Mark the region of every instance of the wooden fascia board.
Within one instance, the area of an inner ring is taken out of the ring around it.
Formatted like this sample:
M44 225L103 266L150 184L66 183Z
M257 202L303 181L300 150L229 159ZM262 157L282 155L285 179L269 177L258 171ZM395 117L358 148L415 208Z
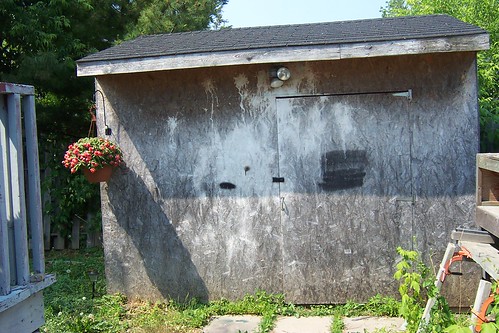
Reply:
M477 51L489 49L489 38L487 33L482 34L434 38L401 40L369 43L350 43L327 45L320 45L235 51L189 54L183 55L95 61L77 63L77 76L93 76L181 69L223 66L312 61L331 60L388 56L435 53Z

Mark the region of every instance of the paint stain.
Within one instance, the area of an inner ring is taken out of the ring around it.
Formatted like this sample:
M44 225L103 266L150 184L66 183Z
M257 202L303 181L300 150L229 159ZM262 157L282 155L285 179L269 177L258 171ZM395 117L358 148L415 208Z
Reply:
M231 190L236 188L236 185L232 183L228 182L223 182L219 184L220 188L223 189Z
M332 191L353 188L362 186L364 182L364 178L366 174L366 169L368 165L367 155L365 150L348 150L346 151L340 150L330 151L322 155L321 161L322 169L322 183L319 184L322 189L326 191Z

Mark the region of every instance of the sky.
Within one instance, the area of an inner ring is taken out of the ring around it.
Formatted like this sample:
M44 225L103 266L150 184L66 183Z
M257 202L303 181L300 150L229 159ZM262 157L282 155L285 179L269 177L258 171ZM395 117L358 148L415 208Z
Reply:
M380 8L386 5L387 0L229 0L227 5L223 6L223 18L228 21L226 24L235 28L244 27L276 25L327 22L373 18L377 18L381 17Z

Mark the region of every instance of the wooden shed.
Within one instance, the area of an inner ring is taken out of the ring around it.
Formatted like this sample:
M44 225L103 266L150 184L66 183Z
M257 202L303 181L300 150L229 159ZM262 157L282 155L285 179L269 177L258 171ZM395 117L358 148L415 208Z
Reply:
M109 137L123 147L127 168L116 171L110 181L101 185L106 274L110 292L121 292L133 298L152 299L197 297L202 299L239 298L258 289L284 294L294 303L333 303L365 300L374 294L395 294L397 285L393 278L397 246L417 249L425 254L443 250L452 229L473 226L475 165L479 128L477 98L476 51L488 49L488 35L484 30L445 15L434 15L310 24L231 29L143 36L78 60L78 76L96 76L96 88L105 96L98 101L98 127L102 137L106 126L113 130Z

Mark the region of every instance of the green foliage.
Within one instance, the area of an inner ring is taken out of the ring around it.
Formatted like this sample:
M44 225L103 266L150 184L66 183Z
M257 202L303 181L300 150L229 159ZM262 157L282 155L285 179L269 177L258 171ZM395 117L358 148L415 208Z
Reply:
M45 213L50 214L58 229L64 235L68 233L74 218L86 219L87 213L92 212L97 215L100 209L98 186L85 183L81 177L69 178L69 172L61 173L60 162L68 145L81 137L86 137L91 118L88 110L92 104L94 88L92 78L76 78L76 60L96 51L107 48L124 39L134 37L141 33L175 32L221 26L221 10L227 0L145 0L141 1L119 0L41 0L29 1L1 0L0 5L0 34L2 46L0 50L0 81L34 85L36 89L36 104L39 147L42 170L47 170L47 179L43 179L45 193L50 190L51 204L44 207Z
M63 236L67 236L70 232L72 223L74 219L84 220L89 230L96 231L100 230L100 213L96 207L99 207L99 185L89 183L82 174L78 174L74 175L64 168L61 162L64 152L65 147L60 144L53 143L51 146L46 146L46 157L42 164L42 169L45 170L42 182L42 189L44 193L50 195L50 200L45 200L44 205L44 214L51 215L52 228ZM91 220L87 218L91 216L86 213L92 211L96 212Z
M416 251L405 250L398 246L397 251L401 258L400 262L396 266L396 271L393 277L400 282L399 291L401 298L401 305L398 313L407 321L407 331L411 333L418 330L424 309L428 299L435 296L436 302L432 309L430 321L426 327L424 327L424 332L430 332L439 333L451 325L455 324L455 320L445 299L438 292L438 290L434 284L434 277L431 273L430 269L425 265Z
M341 317L342 316L335 316L333 319L331 327L331 333L342 333L345 327L344 323Z
M125 332L161 332L184 333L197 332L215 316L251 314L261 316L259 332L270 332L278 316L333 316L331 332L341 332L343 327L343 316L380 315L387 316L396 315L399 303L394 299L377 295L364 304L350 302L345 305L332 305L298 306L287 302L282 294L270 294L264 291L258 291L254 294L246 295L242 300L232 301L222 299L206 303L191 299L181 302L171 300L166 302L151 302L129 301L121 295L106 295L105 288L103 253L101 249L75 251L71 250L47 252L46 260L47 271L57 275L57 282L44 291L46 324L40 332L102 332L106 333ZM92 300L92 285L88 277L88 271L97 271L99 275L96 287L96 297Z
M41 331L54 332L116 332L125 331L128 326L127 322L123 320L125 313L126 299L119 295L105 295L105 287L103 257L102 250L95 249L77 252L73 251L53 252L47 253L47 271L56 274L57 282L49 288L44 291L46 324ZM96 298L92 298L92 284L88 277L89 270L96 270L99 274L96 286Z
M198 0L194 1L190 0L154 0L146 2L136 2L137 9L140 13L136 24L128 30L127 38L133 38L139 35L146 34L181 32L196 30L203 30L209 27L219 28L224 22L221 16L222 7L227 3L227 0Z
M445 331L442 332L449 333L472 333L472 331L469 327L465 327L460 325L454 324L443 330Z
M479 52L477 57L478 67L481 140L481 151L486 152L499 151L499 4L497 0L388 0L386 7L381 9L383 17L414 15L447 14L466 22L479 26L490 33L490 49Z

